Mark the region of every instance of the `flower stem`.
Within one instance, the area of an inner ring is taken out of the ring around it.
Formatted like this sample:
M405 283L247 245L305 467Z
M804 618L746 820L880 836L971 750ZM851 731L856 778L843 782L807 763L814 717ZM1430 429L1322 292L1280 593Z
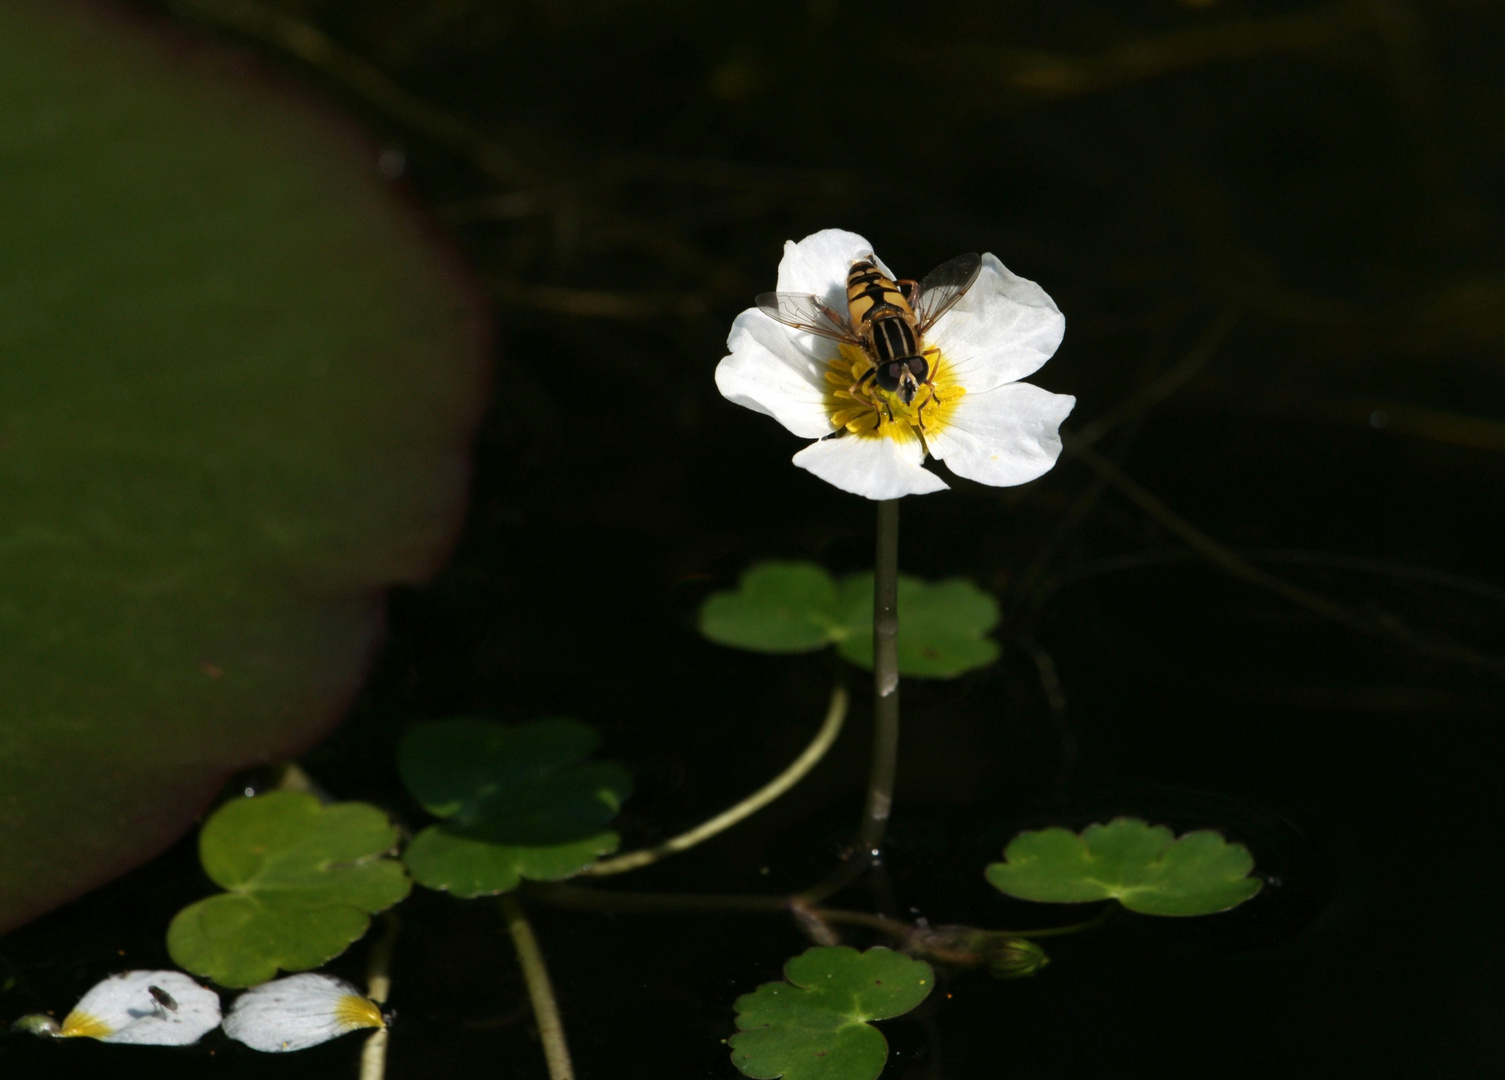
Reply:
M798 783L821 759L840 733L847 710L848 696L844 687L839 684L833 688L827 714L817 735L797 759L778 776L756 792L724 812L693 828L654 847L598 861L582 872L594 876L615 874L650 864L670 855L687 849L731 827L773 801Z
M368 961L367 980L368 986L367 997L378 1005L384 1005L390 993L391 979L390 974L391 960L399 927L398 919L389 912L384 916L385 930L373 946ZM386 1053L389 1034L387 1026L383 1026L367 1038L363 1047L360 1062L360 1080L384 1080Z
M899 500L881 501L878 506L874 588L874 738L866 805L857 843L859 855L869 861L878 858L891 810L897 761L899 722L899 677L897 651L898 621L897 598L898 525Z
M874 735L866 803L853 854L814 885L798 894L796 900L805 905L818 905L863 875L881 856L881 845L891 811L897 762L899 713L899 679L897 653L898 618L897 601L898 500L885 500L878 503L874 585Z
M542 954L520 903L513 893L504 893L499 899L524 975L546 1059L550 1080L574 1080L574 1074L557 1005Z

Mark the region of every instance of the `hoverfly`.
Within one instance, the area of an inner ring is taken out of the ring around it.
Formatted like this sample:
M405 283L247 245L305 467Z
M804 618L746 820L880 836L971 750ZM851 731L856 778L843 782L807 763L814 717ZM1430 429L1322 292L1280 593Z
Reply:
M939 401L932 378L935 369L931 359L939 350L924 345L925 335L975 282L981 270L981 256L972 253L959 256L935 268L922 281L889 279L870 256L853 260L846 279L847 313L841 313L816 295L789 293L763 293L755 301L763 312L785 325L860 348L872 365L848 390L854 397L871 405L875 411L892 409L873 394L870 384L911 406L922 386L931 389L931 400Z

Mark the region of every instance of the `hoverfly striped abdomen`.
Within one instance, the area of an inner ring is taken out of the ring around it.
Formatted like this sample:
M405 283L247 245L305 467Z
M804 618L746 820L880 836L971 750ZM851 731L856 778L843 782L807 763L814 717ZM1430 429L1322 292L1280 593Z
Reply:
M913 312L909 302L896 283L868 260L856 260L848 272L846 287L851 324L856 328L869 320L889 316L913 317Z
M900 286L869 261L860 259L853 263L847 276L847 293L851 322L863 338L865 347L874 363L874 380L882 390L898 394L905 404L911 403L921 384L927 382L928 364L921 354L915 315L907 296Z

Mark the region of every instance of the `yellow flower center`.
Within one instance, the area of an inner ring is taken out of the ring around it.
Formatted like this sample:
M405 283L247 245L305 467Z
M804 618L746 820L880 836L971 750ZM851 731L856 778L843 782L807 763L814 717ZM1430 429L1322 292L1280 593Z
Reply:
M881 389L871 375L874 365L865 352L857 346L840 344L838 356L830 361L825 377L830 387L824 400L834 429L845 429L853 435L877 438L884 437L904 442L931 435L944 428L955 405L965 393L964 387L950 378L950 367L938 349L927 349L924 354L929 366L929 378L907 405L897 393Z

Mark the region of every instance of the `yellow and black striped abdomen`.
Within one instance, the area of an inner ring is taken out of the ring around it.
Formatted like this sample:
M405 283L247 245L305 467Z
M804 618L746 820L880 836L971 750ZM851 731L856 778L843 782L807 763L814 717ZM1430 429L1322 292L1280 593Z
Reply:
M869 260L857 260L850 268L846 284L851 325L862 332L865 322L888 315L900 315L912 321L914 317L910 305L893 281L884 274Z

